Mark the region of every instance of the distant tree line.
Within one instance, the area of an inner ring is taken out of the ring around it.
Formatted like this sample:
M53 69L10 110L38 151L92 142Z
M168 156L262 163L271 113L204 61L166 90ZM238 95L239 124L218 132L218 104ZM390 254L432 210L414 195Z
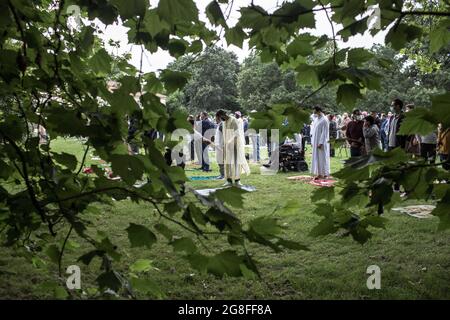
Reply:
M190 113L197 113L204 110L211 111L220 109L237 110L248 113L254 110L261 111L274 104L278 103L293 102L308 107L315 105L321 105L331 112L345 112L345 107L336 103L336 89L331 86L325 87L302 104L303 99L309 95L316 89L309 85L301 85L302 75L287 66L280 66L275 62L263 63L255 51L240 64L236 55L219 47L212 47L207 49L198 57L184 56L169 65L170 69L177 71L186 71L190 73L191 77L184 89L175 92L168 97L168 106L170 110L180 110ZM412 103L418 106L428 107L432 104L429 99L430 95L444 92L450 88L450 58L444 54L433 56L434 67L430 69L428 64L424 65L420 63L425 58L416 54L399 53L387 46L376 45L370 50L376 58L365 63L364 67L383 75L380 91L368 90L362 99L358 100L356 107L367 111L388 112L391 100L398 97L408 103ZM380 58L389 63L388 67L380 65ZM320 52L326 57L332 54L325 49Z

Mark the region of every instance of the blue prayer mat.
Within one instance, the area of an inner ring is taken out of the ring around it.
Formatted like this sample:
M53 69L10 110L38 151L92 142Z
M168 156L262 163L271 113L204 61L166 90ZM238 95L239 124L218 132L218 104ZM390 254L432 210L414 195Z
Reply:
M200 181L213 180L217 180L218 178L218 176L191 176L193 177L189 177L188 176L189 180L194 181Z

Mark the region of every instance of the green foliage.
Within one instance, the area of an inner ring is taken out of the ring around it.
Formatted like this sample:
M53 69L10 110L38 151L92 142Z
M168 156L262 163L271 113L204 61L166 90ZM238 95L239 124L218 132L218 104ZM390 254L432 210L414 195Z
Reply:
M187 109L191 113L196 113L202 111L215 111L219 109L238 109L236 81L239 70L239 65L236 55L221 48L217 47L209 47L195 60L190 56L184 56L173 63L169 65L167 72L173 70L172 72L184 73L189 72L192 76L182 90L169 97L168 107L173 110ZM173 89L168 92L173 92Z

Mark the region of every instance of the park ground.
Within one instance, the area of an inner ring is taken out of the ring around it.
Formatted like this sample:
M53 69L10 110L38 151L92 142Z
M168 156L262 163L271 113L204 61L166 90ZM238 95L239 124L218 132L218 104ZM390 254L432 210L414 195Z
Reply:
M385 229L376 229L372 238L363 246L349 238L333 235L316 238L307 235L320 219L313 212L314 206L309 198L316 187L302 182L290 181L286 178L299 173L282 173L272 176L259 175L259 166L252 164L252 174L244 179L244 183L256 187L257 191L245 195L244 208L234 210L244 222L255 217L271 214L277 206L282 206L291 200L299 200L303 205L300 211L275 213L286 228L285 237L309 246L309 251L287 251L275 253L269 249L251 245L250 250L259 264L261 279L226 278L220 279L211 275L200 274L196 271L162 239L150 249L144 248L131 248L125 230L130 223L150 225L157 219L152 209L147 204L136 204L129 201L117 202L111 207L101 205L91 219L96 228L105 231L123 255L116 268L128 274L130 265L138 259L151 259L153 268L142 276L153 280L162 291L156 295L139 295L141 299L165 298L170 299L450 299L450 232L437 232L438 218L418 219L399 213L389 212L384 215L389 220ZM0 299L53 299L54 292L49 285L56 277L58 269L49 262L45 265L38 263L33 264L6 248L0 247ZM81 265L83 291L94 294L95 280L99 273L99 261L95 260L88 266ZM63 260L64 267L75 263L78 257L91 249L90 245L74 237ZM58 140L52 143L52 149L74 153L81 160L83 149L77 140ZM366 283L368 276L365 271L370 264L381 267L381 290L368 290ZM222 180L188 182L190 186L199 189L222 186ZM332 159L332 172L338 171L346 157L344 153ZM212 240L208 245L215 249L225 248L224 240ZM198 172L189 170L187 176L198 175ZM206 175L218 174L217 166L213 165L214 172Z

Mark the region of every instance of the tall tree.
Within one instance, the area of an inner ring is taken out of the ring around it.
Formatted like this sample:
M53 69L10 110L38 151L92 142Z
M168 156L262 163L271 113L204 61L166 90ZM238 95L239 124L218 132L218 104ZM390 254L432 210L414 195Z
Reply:
M190 79L182 91L182 94L175 93L177 98L173 97L169 97L169 107L174 109L185 107L189 112L194 113L201 111L214 111L219 109L236 110L240 107L237 98L237 77L239 70L239 63L235 54L220 47L215 46L213 47L207 47L203 53L193 62L192 56L184 56L168 66L169 69L188 71L191 75Z

